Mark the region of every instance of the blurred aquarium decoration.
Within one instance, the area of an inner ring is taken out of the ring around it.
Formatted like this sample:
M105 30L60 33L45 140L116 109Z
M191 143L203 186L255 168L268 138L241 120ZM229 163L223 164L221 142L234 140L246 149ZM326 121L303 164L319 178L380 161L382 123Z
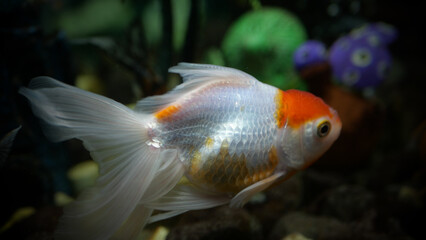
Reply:
M381 23L370 23L357 29L352 30L350 34L341 37L334 42L331 47L329 59L333 69L333 73L336 80L347 86L358 88L376 87L382 83L386 78L391 68L392 58L386 46L396 40L396 30L391 26Z
M180 83L180 78L167 72L168 68L181 61L222 65L240 69L267 83L285 90L295 88L313 92L338 111L343 123L342 134L330 150L309 169L255 197L243 209L231 209L227 206L192 212L147 226L138 239L398 239L402 240L425 239L426 166L426 73L424 24L426 16L417 4L396 0L298 0L294 1L262 0L2 0L0 4L0 37L1 41L0 64L0 239L53 239L53 232L64 206L95 181L99 170L79 141L73 140L62 143L50 143L43 134L25 99L17 93L20 86L27 86L32 78L45 75L113 99L131 107L141 98L164 93Z
M296 48L306 40L307 35L303 25L293 13L281 8L266 8L256 9L246 13L234 22L225 35L222 45L223 52L226 65L232 67L239 69L243 69L257 78L271 85L284 89L288 89L295 88L304 89L303 84L294 70L292 62L292 54Z

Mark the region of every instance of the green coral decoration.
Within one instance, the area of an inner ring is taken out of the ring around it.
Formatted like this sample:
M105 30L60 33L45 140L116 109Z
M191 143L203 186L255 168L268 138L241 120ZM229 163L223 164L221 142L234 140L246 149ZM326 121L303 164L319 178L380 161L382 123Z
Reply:
M303 26L296 16L286 10L278 8L261 8L247 13L238 19L227 32L222 45L222 50L227 65L247 72L264 82L283 89L297 88L305 90L306 86L295 71L293 65L292 57L293 53L299 45L306 41L307 35Z

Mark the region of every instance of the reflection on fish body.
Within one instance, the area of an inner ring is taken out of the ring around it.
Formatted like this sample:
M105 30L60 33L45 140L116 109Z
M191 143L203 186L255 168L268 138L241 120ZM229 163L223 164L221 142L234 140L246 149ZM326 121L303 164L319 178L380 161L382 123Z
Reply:
M325 152L338 137L342 125L337 113L318 98L309 93L296 90L283 91L260 82L246 73L230 68L199 64L180 63L169 71L182 75L184 82L165 95L149 97L140 101L134 111L110 99L72 87L46 77L34 79L29 86L20 90L31 102L34 113L44 120L44 133L55 142L74 138L81 139L93 158L100 166L100 175L94 187L86 191L73 203L65 209L55 236L60 239L103 239L111 237L122 239L135 238L143 228L145 224L174 216L189 210L203 209L230 203L230 207L241 207L250 197L274 183L286 179L296 171L305 168ZM188 181L179 181L185 176ZM156 209L159 213L152 215Z

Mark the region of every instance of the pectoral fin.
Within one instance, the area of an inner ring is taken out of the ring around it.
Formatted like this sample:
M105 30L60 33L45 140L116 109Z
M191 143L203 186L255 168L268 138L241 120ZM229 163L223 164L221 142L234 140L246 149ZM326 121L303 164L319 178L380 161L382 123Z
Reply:
M241 191L231 199L230 206L231 207L235 208L239 208L243 206L249 199L257 193L262 191L269 187L272 184L281 177L284 176L284 172L278 172L268 177L247 187Z

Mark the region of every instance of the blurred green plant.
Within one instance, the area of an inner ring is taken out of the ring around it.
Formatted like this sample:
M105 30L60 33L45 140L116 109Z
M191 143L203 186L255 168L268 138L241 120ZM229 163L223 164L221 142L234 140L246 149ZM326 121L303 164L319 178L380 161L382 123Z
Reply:
M133 71L139 66L138 62L143 62L146 67L154 62L158 67L150 67L155 71L159 72L163 80L167 80L167 70L179 56L179 61L197 61L194 57L195 45L199 44L197 40L197 33L200 29L200 7L206 7L193 0L153 0L141 2L136 1L92 0L75 5L70 8L64 8L62 13L57 15L57 28L62 29L71 39L92 38L96 36L109 36L117 47L107 49L108 54L118 60ZM293 70L292 54L297 47L306 40L306 31L296 16L283 8L262 7L259 1L248 1L254 10L248 12L235 21L228 30L222 41L222 46L218 48L214 47L204 51L205 61L215 64L228 66L243 70L253 75L260 80L283 89L295 88L306 89L305 84ZM119 39L131 36L131 26L139 26L141 39L140 44L117 44ZM128 57L124 60L116 54L120 46L128 52ZM143 48L144 54L135 58L133 53L138 51ZM151 63L147 63L149 55L154 56ZM134 64L129 64L131 59ZM99 47L105 50L104 46ZM145 90L149 89L144 86Z
M66 8L58 17L56 27L65 31L70 38L79 37L85 37L98 34L110 34L123 32L123 31L130 23L134 18L136 13L130 4L124 3L124 5L121 1L113 0L92 0L90 1L86 1L77 7L71 8Z
M223 41L222 48L226 65L232 67L245 71L253 75L260 80L283 89L295 88L302 89L306 89L305 84L294 71L292 57L294 50L307 39L306 30L296 16L286 10L279 8L262 8L248 12L238 19L229 29Z
M57 17L56 28L64 30L70 38L83 37L98 35L123 34L134 19L139 17L145 31L145 37L148 45L156 48L164 36L162 10L162 5L166 1L155 0L140 2L124 2L116 0L90 0L72 8L65 8ZM187 28L187 21L190 13L191 5L190 0L170 0L172 13L173 41L173 48L178 51L182 48L185 39L185 35Z

